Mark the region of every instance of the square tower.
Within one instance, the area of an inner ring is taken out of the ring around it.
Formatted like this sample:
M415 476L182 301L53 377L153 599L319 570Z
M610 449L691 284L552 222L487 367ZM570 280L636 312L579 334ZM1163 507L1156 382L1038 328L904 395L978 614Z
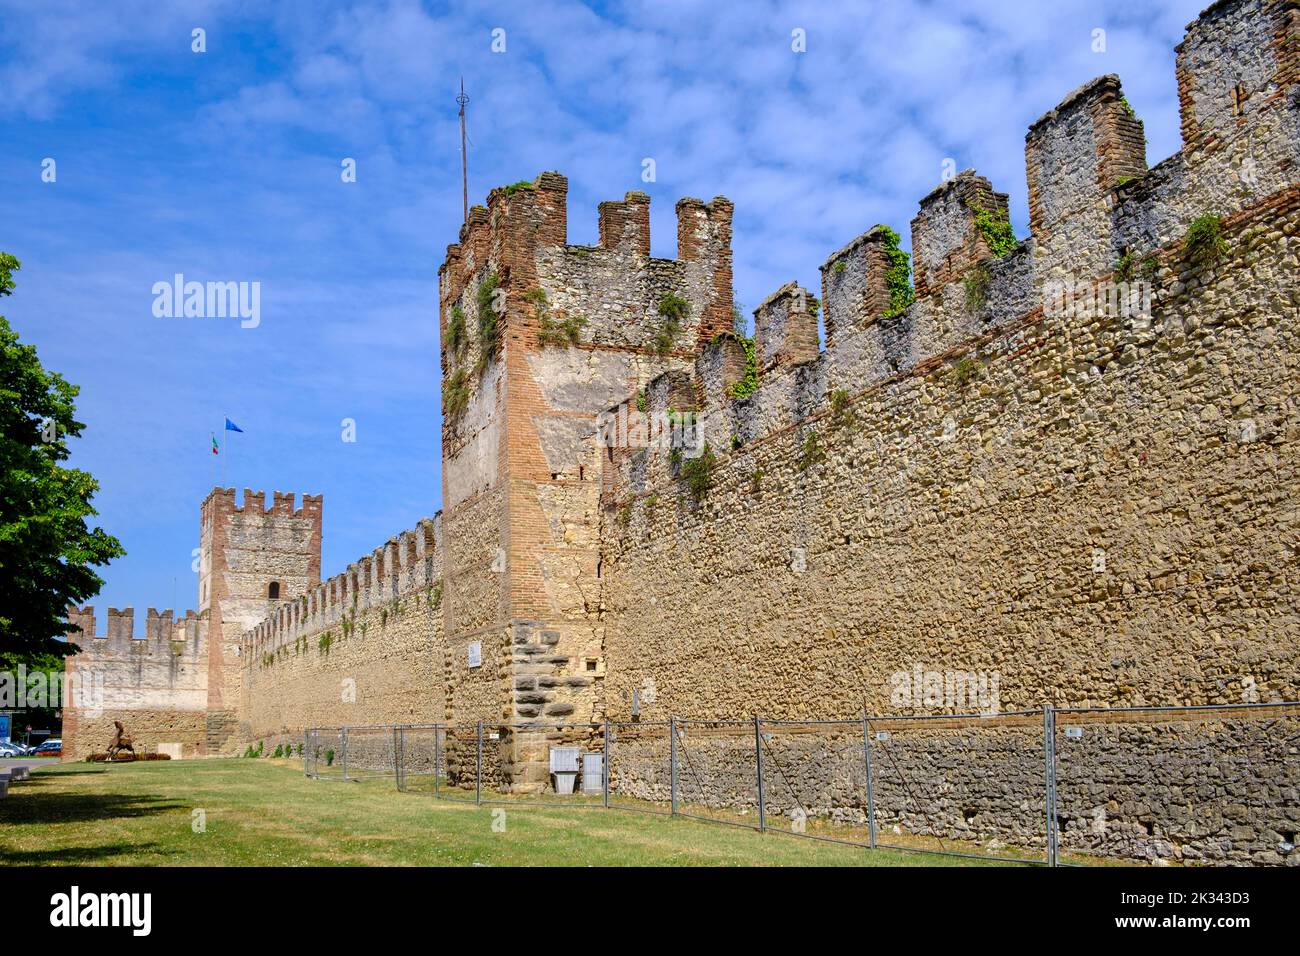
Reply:
M240 636L269 616L279 604L298 598L320 583L322 532L322 495L302 495L301 507L294 509L294 494L274 492L271 509L265 508L265 494L245 489L243 506L236 504L234 488L214 488L202 504L198 610L208 620L207 754L222 753L237 735L241 687Z

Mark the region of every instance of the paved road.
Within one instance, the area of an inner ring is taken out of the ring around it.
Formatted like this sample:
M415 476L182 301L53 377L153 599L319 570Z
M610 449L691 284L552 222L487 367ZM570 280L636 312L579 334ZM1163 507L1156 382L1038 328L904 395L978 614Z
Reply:
M56 758L14 758L0 757L0 769L4 769L16 766L28 766L34 769L39 766L50 764L55 764L59 762Z

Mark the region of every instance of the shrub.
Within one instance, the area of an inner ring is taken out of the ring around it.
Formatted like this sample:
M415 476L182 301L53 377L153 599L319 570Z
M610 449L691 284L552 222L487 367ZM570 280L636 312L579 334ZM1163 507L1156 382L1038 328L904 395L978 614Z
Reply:
M469 388L467 375L463 369L457 369L449 378L445 378L443 384L443 405L444 417L450 422L454 423L459 420L467 409L469 400Z
M975 224L981 233L990 251L995 258L1001 258L1012 252L1019 244L1009 219L1005 213L995 213L975 208Z
M1197 218L1190 224L1184 237L1183 247L1188 256L1194 261L1205 263L1217 262L1227 253L1227 244L1223 236L1223 221L1219 215L1207 214Z
M451 316L446 328L446 342L447 348L454 358L461 358L468 344L468 337L466 333L466 318L463 310L458 304L452 307Z
M536 188L533 183L526 180L522 180L502 187L505 194L509 196L521 191L532 191Z
M332 766L334 759L335 755L335 751L332 749L330 749L325 752L326 764L328 766Z
M674 294L667 294L660 299L658 313L664 318L653 340L653 346L656 353L662 356L670 352L685 319L689 316L690 307L686 300Z
M804 472L825 459L825 453L815 431L810 431L806 433L802 444L799 462L799 469Z
M480 374L493 359L499 346L500 334L498 316L494 308L496 293L501 282L496 272L489 272L480 283L476 296L478 315L478 342L480 351L475 371Z
M853 426L856 422L856 414L852 406L852 400L850 394L847 390L840 389L831 393L831 401L832 419L836 425Z
M712 484L713 476L713 471L716 465L716 457L706 441L702 451L697 457L685 460L681 467L681 477L685 480L690 491L696 502L700 501L708 491Z
M715 337L715 341L725 335L730 335L741 344L746 356L744 371L742 378L728 386L727 391L728 396L734 398L743 398L752 394L757 388L759 383L755 343L753 338L734 333L723 333Z
M978 378L982 372L984 367L982 363L976 359L970 357L966 357L955 363L950 372L955 383L961 387Z

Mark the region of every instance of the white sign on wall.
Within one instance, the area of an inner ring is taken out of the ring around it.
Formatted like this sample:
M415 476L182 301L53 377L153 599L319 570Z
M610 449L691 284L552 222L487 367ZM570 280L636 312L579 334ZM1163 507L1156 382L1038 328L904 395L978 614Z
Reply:
M481 666L481 642L473 642L468 645L468 668L477 668Z

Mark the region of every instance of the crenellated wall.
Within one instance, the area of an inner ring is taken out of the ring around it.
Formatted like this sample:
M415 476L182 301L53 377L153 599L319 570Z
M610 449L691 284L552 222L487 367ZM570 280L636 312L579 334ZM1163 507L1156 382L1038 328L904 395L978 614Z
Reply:
M98 637L93 607L68 608L68 618L79 630L69 630L68 639L78 645L82 652L65 658L65 685L69 695L63 706L62 757L65 761L84 759L88 754L104 752L115 734L114 721L122 721L137 753L157 753L161 744L179 748L179 756L192 757L204 751L208 694L207 623L190 610L178 619L170 608L161 612L148 608L143 637L134 637L134 609L107 609L107 634Z
M246 740L299 740L304 729L316 726L434 723L447 719L444 684L446 663L443 636L444 569L439 515L397 535L338 574L277 607L273 614L241 636L241 656L243 660L241 719L247 724Z
M925 196L912 226L915 302L890 312L889 230L873 226L821 266L826 349L809 348L806 292L789 283L756 310L756 390L733 397L746 360L740 342L724 335L705 345L690 370L667 370L646 388L650 414L695 409L712 458L707 491L697 498L667 449L605 448L601 529L607 716L799 717L899 712L892 676L916 668L1000 674L1000 706L1181 704L1300 698L1300 616L1296 596L1300 426L1297 267L1300 263L1300 96L1296 82L1297 5L1269 0L1216 3L1190 28L1177 56L1186 141L1180 153L1147 171L1142 127L1112 75L1085 84L1032 126L1025 142L1032 236L1017 242L1006 230L1006 196L969 170ZM1208 216L1221 226L1222 251L1185 247L1191 223Z

